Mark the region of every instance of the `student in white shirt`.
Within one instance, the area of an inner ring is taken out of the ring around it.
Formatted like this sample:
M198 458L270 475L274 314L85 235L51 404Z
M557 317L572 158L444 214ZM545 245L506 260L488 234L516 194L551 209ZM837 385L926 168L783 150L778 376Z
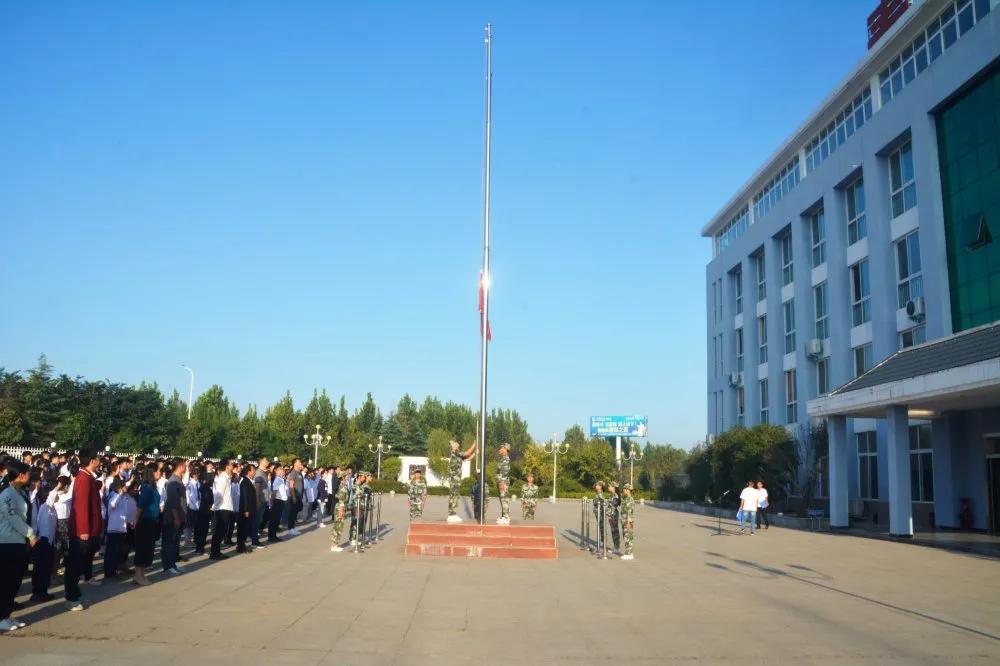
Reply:
M750 480L740 494L740 533L746 532L746 524L749 524L751 536L755 533L756 514L758 506L758 494L753 481Z
M185 484L187 503L186 511L187 517L185 525L185 531L186 541L189 546L193 543L194 533L194 529L197 523L200 504L200 479L201 475L200 466L193 462L188 468L187 474L188 478Z
M769 519L768 515L769 501L768 492L765 487L764 482L761 480L757 482L757 492L758 496L757 501L758 508L756 517L757 521L757 528L760 529L761 519L764 524L764 529L769 529Z
M219 463L213 484L214 505L213 503L214 517L210 559L215 560L228 559L228 556L221 553L222 540L228 535L234 512L231 477L234 466L231 461L224 459Z
M49 489L43 488L37 494L33 508L32 517L33 527L39 539L35 546L31 551L32 573L32 591L31 600L40 602L49 601L55 597L48 592L53 570L53 563L57 525L56 511L48 501Z
M305 522L308 523L312 516L313 511L316 510L316 506L318 486L318 482L315 476L315 472L310 470L306 472L306 476L304 480L304 497L306 513Z
M282 466L275 464L275 476L272 482L271 505L270 510L269 521L268 540L272 542L282 541L277 535L280 520L285 512L285 507L289 498L289 491L285 476L285 471Z
M120 477L114 476L108 490L106 533L106 543L104 561L104 576L106 581L110 581L118 575L118 566L126 545L128 504L126 500L128 496L124 490L124 483Z
M69 521L70 511L73 495L73 480L67 476L59 476L55 488L51 490L48 496L47 503L54 509L57 521L56 530L56 536L53 545L55 549L54 560L58 564L68 552L69 542Z

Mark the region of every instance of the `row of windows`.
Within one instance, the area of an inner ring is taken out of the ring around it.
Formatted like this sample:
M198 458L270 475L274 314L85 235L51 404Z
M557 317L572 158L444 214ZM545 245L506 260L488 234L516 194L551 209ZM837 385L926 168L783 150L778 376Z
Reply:
M881 106L887 104L946 50L977 23L983 20L990 10L990 0L953 0L938 16L879 73L878 93ZM866 87L804 145L806 176L813 171L867 122L874 113L871 87ZM759 220L799 183L799 159L797 155L753 197L753 223ZM714 237L714 248L716 257L748 229L751 223L748 209L744 207ZM912 206L913 191L906 188L906 164L895 166L894 174L899 174L899 187L893 186L893 216ZM912 181L912 163L909 163L909 176ZM862 208L860 226L864 224Z
M799 159L797 155L753 197L754 222L759 221L771 209L798 184L800 179L799 172Z
M990 0L952 0L946 9L939 15L909 44L879 73L880 104L885 105L901 92L905 87L963 35L986 16L990 10Z
M726 249L734 241L745 233L749 227L749 208L745 206L742 210L732 217L723 229L715 235L715 251L717 255Z
M863 92L855 97L841 112L806 145L806 171L810 173L870 119L873 113L871 94L870 88L866 88Z

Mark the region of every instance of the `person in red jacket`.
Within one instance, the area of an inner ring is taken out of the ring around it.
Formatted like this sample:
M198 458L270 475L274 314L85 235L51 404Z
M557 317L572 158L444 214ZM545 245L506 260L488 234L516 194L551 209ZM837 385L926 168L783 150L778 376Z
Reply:
M82 610L81 593L78 580L93 558L103 534L103 523L101 513L100 485L95 475L101 462L98 457L90 453L80 453L80 468L74 480L72 492L71 511L69 519L69 550L64 582L66 606L68 610Z

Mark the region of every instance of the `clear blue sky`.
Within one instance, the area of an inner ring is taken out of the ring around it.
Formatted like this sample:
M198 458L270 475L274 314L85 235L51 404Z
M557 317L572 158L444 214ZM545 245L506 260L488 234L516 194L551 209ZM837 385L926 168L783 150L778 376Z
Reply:
M220 383L239 405L272 403L289 388L301 407L316 386L347 396L352 410L369 390L387 412L404 392L476 404L478 383L477 280L481 251L482 29L487 19L495 24L493 343L491 347L491 405L518 408L538 439L599 413L647 413L653 440L690 447L705 431L704 267L711 249L698 230L865 53L865 19L876 0L827 2L448 3L4 3L0 8L0 297L0 366L29 369L44 351L60 373L188 390L182 361L196 368L199 390Z

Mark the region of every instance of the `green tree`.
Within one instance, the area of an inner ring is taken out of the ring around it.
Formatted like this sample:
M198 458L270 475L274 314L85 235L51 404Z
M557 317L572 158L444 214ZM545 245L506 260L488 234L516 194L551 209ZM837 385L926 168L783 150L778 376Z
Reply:
M420 408L419 416L422 429L426 434L436 428L446 428L446 416L445 409L441 402L436 398L428 395Z
M0 404L0 444L5 445L21 445L24 440L25 433L22 420L19 414L7 404Z
M380 411L374 402L372 394L369 391L364 402L356 412L353 419L358 431L361 432L376 435L381 433L383 419Z
M402 462L400 457L396 456L391 456L382 458L381 471L381 479L388 480L396 480L399 476L402 470Z
M450 454L450 447L449 443L453 438L453 434L441 428L435 428L430 431L427 440L427 449L428 465L431 471L440 479L446 479L448 475L448 458Z
M420 412L415 402L408 394L404 394L397 406L397 410L391 418L398 426L400 434L397 443L393 443L394 451L404 455L423 455L426 451L426 436L422 427L420 417Z
M314 389L313 396L302 414L302 425L307 434L314 433L316 424L320 426L323 435L334 435L334 431L337 425L337 416L334 406L325 389L320 393Z
M293 454L304 459L310 457L304 453L306 447L302 436L304 432L300 415L296 412L290 391L286 391L285 395L274 405L265 412L264 421L275 437L283 453Z
M580 446L588 442L587 437L580 425L576 424L565 431L563 442L570 444L571 447L576 446Z
M598 480L607 481L618 476L613 451L604 439L595 438L576 445L571 445L567 453L563 458L565 472L564 476L575 481L584 488L591 488Z
M229 400L220 386L213 385L198 397L193 405L191 421L196 422L200 426L198 433L208 432L208 441L201 450L207 456L213 456L222 451L226 446L230 432L236 425L238 421L238 410ZM182 430L182 439L187 443L191 443L190 435L186 439ZM186 424L184 429L188 431Z

